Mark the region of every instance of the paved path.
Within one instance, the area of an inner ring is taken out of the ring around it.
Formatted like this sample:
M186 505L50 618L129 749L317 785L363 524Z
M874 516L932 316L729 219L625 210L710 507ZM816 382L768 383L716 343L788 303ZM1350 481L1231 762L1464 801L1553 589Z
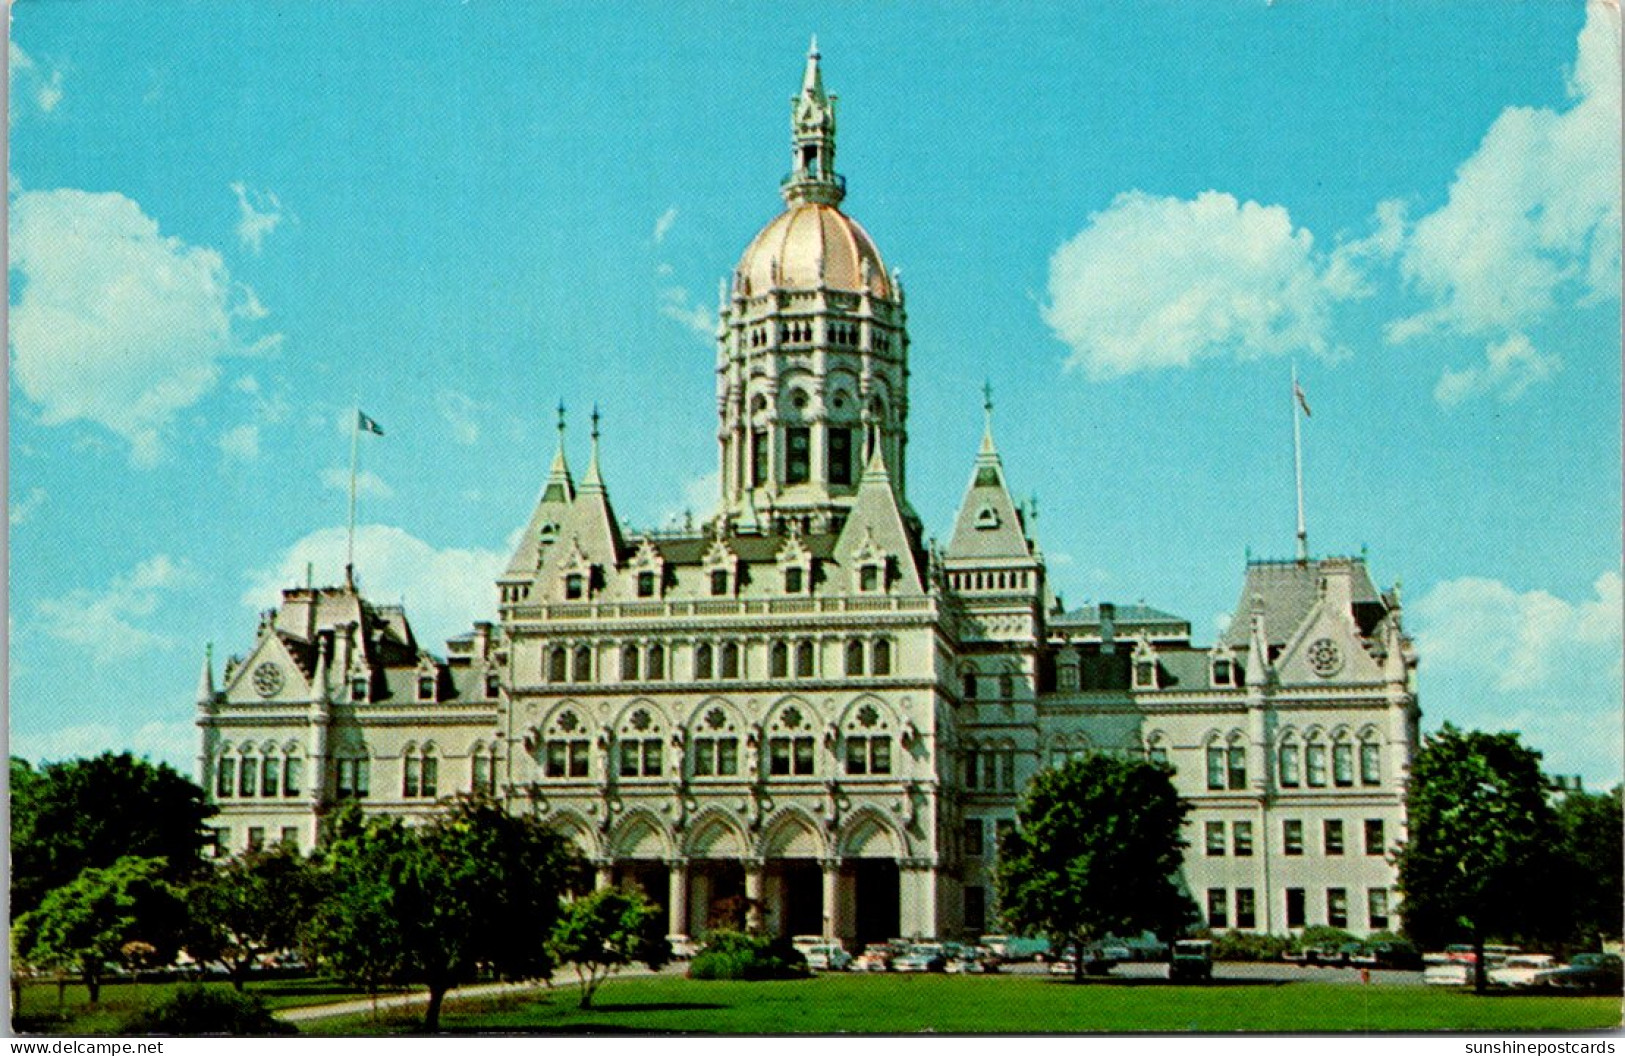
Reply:
M278 1018L294 1023L341 1016L370 1013L375 1007L380 1011L423 1006L429 1001L426 990L411 993L380 996L375 1004L371 999L349 1000L316 1005L285 1008L274 1013ZM445 1008L465 1000L548 990L571 991L580 986L572 970L564 967L555 975L559 981L551 987L539 980L508 983L491 983L459 987L448 992L445 999ZM615 979L654 974L645 967L626 968L610 978Z

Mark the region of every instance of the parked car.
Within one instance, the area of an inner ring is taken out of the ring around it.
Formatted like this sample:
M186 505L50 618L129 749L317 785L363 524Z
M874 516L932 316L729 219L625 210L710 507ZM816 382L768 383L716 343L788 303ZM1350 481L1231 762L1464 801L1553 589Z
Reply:
M983 935L980 942L992 951L1001 960L1009 962L1047 959L1050 954L1050 943L1046 937L1029 937L1002 935Z
M1556 968L1538 973L1535 978L1535 986L1548 986L1560 989L1618 993L1622 990L1622 960L1619 954L1586 952L1575 955L1568 966Z
M1487 972L1487 983L1493 986L1523 988L1535 986L1540 975L1562 967L1553 956L1544 954L1520 954L1508 958L1505 963Z
M946 957L941 946L934 944L917 944L910 947L904 955L895 959L892 964L892 970L899 972L939 972L945 969Z
M792 947L805 956L810 949L816 946L825 944L832 941L820 935L793 935L790 940Z
M809 968L816 971L844 971L849 969L855 960L839 943L822 943L808 948L803 952Z
M987 947L968 947L962 949L954 956L948 959L945 966L945 972L959 974L985 974L997 972L999 963L997 957Z
M1365 944L1365 952L1361 960L1355 962L1363 966L1413 971L1420 971L1424 968L1423 956L1412 943L1401 940L1386 940Z
M1212 942L1208 940L1180 940L1173 943L1170 954L1168 977L1171 982L1205 982L1212 979Z
M873 943L866 946L851 966L852 970L866 972L882 972L889 971L896 953L888 943Z
M1436 986L1466 986L1472 983L1472 965L1461 961L1451 960L1429 965L1424 972L1422 981L1425 985Z

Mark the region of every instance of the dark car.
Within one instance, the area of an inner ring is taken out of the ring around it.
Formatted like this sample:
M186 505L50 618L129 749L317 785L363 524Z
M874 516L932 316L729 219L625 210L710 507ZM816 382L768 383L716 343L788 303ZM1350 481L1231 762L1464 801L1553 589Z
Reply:
M1550 986L1561 989L1616 993L1620 993L1625 975L1620 955L1603 953L1581 953L1574 956L1568 966L1541 973L1535 977L1534 984L1538 986Z
M1357 963L1366 963L1373 967L1412 971L1420 971L1423 967L1423 955L1412 943L1400 940L1386 940L1367 944L1365 954Z

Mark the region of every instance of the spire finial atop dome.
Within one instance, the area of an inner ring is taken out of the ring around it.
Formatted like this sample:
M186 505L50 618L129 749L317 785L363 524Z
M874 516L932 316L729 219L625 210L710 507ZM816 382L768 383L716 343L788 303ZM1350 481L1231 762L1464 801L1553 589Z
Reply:
M982 441L981 454L986 455L992 454L997 455L992 433L993 405L992 389L990 381L985 380L983 388L984 401L983 405L984 413L984 436Z
M844 180L834 170L836 121L835 116L836 98L826 94L821 74L820 55L815 34L809 46L801 89L792 100L792 169L780 187L786 202L792 206L807 203L838 205L844 196Z

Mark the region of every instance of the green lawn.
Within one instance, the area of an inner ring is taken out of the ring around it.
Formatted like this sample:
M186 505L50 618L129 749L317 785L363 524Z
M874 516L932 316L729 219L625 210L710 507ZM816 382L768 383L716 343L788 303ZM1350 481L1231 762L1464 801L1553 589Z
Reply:
M52 981L25 984L20 1009L14 1013L13 1029L19 1033L69 1034L74 1035L115 1033L124 1018L169 996L181 984L173 982L133 983L122 981L103 985L99 1005L91 1009L86 988L76 983L68 986L62 1008L64 1014L59 1014L57 985ZM246 986L272 1009L329 1003L367 996L342 981L318 978L254 980ZM229 988L230 982L209 982L206 986Z
M733 1034L776 1033L1175 1032L1179 1031L1332 1032L1469 1030L1516 1031L1597 1029L1621 1025L1621 1001L1609 997L1485 996L1422 987L1315 983L1218 983L1208 986L1172 986L1160 981L1102 980L1078 986L1045 977L881 976L824 975L808 981L773 983L698 982L671 976L611 980L599 993L595 1010L580 1011L574 990L447 1005L443 1027L454 1032L684 1032ZM305 1032L364 1034L412 1031L420 1021L420 1012L395 1011L376 1021L364 1015L300 1024Z

